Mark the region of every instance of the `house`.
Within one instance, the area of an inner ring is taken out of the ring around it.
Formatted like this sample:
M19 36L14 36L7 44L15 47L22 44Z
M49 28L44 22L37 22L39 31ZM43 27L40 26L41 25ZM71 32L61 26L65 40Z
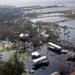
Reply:
M19 36L21 41L23 41L24 42L29 40L29 34L26 33L26 34L21 33Z

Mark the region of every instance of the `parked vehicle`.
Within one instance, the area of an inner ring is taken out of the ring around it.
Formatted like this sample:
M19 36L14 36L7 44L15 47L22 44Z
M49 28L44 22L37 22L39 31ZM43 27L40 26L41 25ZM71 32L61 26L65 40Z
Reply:
M33 69L40 65L47 63L49 63L49 61L48 61L46 56L41 56L40 58L33 60L33 66L32 67Z
M75 53L70 51L67 53L66 59L69 61L72 60L70 61L75 61Z
M68 50L61 50L61 54L67 54L68 52Z
M70 60L74 60L75 62L75 55L70 55L72 56L68 56L65 58L69 61Z
M47 48L54 50L61 51L62 47L55 44L51 42L48 42Z
M31 57L33 58L31 59L36 59L40 57L41 57L40 53L36 51L37 52L32 52Z

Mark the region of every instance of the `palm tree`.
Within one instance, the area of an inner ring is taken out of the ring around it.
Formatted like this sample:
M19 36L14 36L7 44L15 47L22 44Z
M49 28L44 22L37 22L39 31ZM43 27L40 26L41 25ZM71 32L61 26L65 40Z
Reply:
M69 28L67 26L63 26L64 35L63 42L65 47L65 36L67 35L66 30Z

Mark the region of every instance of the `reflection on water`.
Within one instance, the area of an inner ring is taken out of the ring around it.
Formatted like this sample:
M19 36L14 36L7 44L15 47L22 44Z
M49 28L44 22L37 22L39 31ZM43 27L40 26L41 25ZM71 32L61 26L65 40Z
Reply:
M72 27L67 30L68 31L70 31L69 35L70 37L69 36L69 41L72 42L75 40L75 20L70 20L72 21L60 22L59 23L60 26L65 26ZM61 34L61 38L63 39L63 34ZM61 33L63 30L64 29L61 29ZM67 39L67 37L64 38ZM72 30L72 28L73 28L73 29Z
M75 28L75 20L69 20L71 21L61 22L59 24L60 26L64 26L65 25L70 27Z
M46 67L50 64L48 63L41 63L41 64L34 66L36 67L32 69L36 70L40 69L38 68L46 69Z
M65 35L65 39L72 43L73 42L75 42L75 29L72 29L70 28L65 31L67 34L68 30L70 33L67 35ZM64 31L62 27L60 31L61 32L60 36L63 41L64 38ZM68 24L65 24L65 21L63 25L60 26L64 26L64 25L68 26ZM70 27L72 25L71 23ZM73 28L75 27L73 24L74 27ZM68 36L69 36L69 37L68 38Z

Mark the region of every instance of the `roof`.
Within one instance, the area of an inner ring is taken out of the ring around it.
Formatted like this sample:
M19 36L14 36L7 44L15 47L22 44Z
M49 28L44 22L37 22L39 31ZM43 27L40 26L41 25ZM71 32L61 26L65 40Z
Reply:
M38 62L42 60L44 60L48 57L45 56L43 56L37 59L33 60L34 63Z
M19 35L20 37L29 36L29 34L24 34L22 33Z
M74 72L69 75L75 75L75 72Z
M20 37L23 37L25 35L22 33L21 32Z
M30 55L34 56L33 55L37 56L41 54L40 53L36 51L37 52L34 52Z
M47 43L49 44L56 47L61 48L61 47L51 42Z
M53 72L55 73L53 73L49 75L61 75L57 72Z

